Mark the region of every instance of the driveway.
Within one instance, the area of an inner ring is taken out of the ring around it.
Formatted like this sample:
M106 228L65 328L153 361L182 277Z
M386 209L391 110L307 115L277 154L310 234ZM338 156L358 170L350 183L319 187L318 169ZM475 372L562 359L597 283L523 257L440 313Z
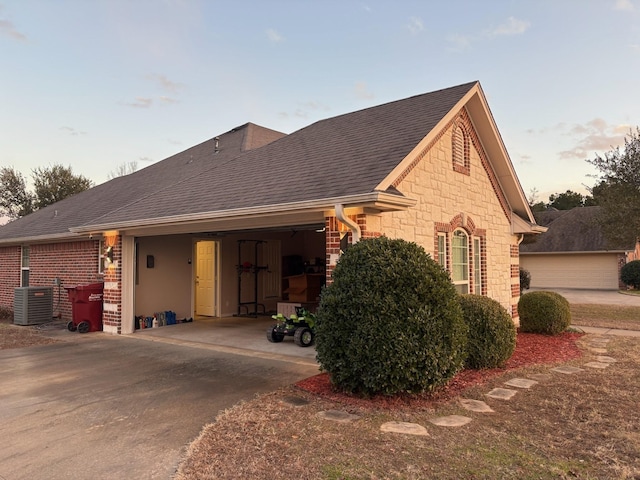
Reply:
M595 290L573 289L555 289L543 289L556 292L564 296L569 302L579 304L584 303L610 305L635 306L640 307L640 296L628 294L624 294L614 290ZM543 290L533 288L524 292Z
M0 434L4 442L0 452L0 480L89 478L96 479L132 478L139 479L170 479L186 445L198 435L203 425L214 421L218 412L258 393L270 391L317 373L315 362L301 358L272 355L268 358L233 353L210 346L206 348L95 333L89 333L57 344L35 347L0 351Z

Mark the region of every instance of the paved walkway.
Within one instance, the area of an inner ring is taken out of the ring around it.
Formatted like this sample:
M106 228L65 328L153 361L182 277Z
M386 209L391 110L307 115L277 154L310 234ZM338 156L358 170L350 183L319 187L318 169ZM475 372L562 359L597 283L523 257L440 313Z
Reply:
M640 331L632 330L617 329L613 328L595 327L575 325L572 324L571 327L589 334L608 335L622 336L635 337L640 337Z
M571 303L579 303L628 306L636 306L640 307L640 295L622 293L615 290L595 290L573 289L540 289L532 288L524 293L541 290L546 290L556 292L563 296Z

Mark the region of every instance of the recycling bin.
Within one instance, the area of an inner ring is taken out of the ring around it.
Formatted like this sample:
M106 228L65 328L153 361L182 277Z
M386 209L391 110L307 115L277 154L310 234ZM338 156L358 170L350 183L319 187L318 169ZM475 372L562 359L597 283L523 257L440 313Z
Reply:
M103 294L104 283L93 283L95 284L81 285L73 287L64 287L67 291L68 297L72 304L72 320L67 325L68 331L76 331L83 333L102 330Z

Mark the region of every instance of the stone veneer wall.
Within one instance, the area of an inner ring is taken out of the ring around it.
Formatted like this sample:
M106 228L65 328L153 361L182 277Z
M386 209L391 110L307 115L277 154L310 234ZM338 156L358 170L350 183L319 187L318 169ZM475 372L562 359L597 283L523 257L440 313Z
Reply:
M480 229L485 236L486 269L485 274L486 295L498 301L509 311L517 323L517 303L519 299L518 250L518 237L511 233L509 210L475 132L464 110L416 160L395 185L404 195L417 200L417 205L407 211L381 215L380 233L392 238L401 238L419 243L432 257L438 259L434 249L436 224L450 224L462 215L472 220L475 228ZM459 172L454 169L452 158L452 134L454 122L464 122L471 138L469 156L469 172Z

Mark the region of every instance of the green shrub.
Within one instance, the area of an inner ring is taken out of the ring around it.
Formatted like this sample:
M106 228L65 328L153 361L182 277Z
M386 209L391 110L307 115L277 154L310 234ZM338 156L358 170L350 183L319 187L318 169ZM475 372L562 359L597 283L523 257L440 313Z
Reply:
M528 290L530 288L531 276L530 272L524 268L520 267L519 271L520 283L520 294L522 294L524 290Z
M333 282L323 290L317 315L316 340L317 359L322 369L330 373L332 382L344 391L366 395L381 393L390 395L400 392L423 392L445 383L463 367L466 351L466 330L457 294L446 272L419 246L414 243L382 237L360 241L348 249L341 257L333 273Z
M508 311L499 302L487 297L469 294L460 296L460 301L463 313L463 317L468 327L468 340L466 366L473 369L492 368L503 366L513 353L516 346L516 327Z
M624 265L621 269L621 278L622 282L626 285L631 286L635 289L640 289L640 260L634 260Z
M522 295L518 304L518 312L520 319L520 327L521 331L525 332L549 334L553 335L561 333L569 327L571 320L570 308L569 303L563 296L554 292L546 291L536 291Z

